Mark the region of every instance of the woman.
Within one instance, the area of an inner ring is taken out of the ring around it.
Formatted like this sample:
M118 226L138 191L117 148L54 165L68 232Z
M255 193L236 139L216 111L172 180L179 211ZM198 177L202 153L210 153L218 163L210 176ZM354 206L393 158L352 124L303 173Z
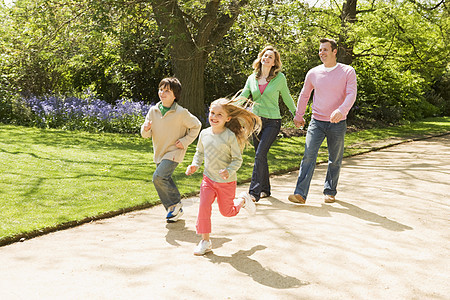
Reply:
M270 196L271 190L269 179L269 171L267 159L268 151L275 140L281 128L281 117L279 105L279 96L281 95L283 101L294 117L296 108L293 98L290 95L285 76L281 71L282 65L279 52L273 46L266 46L258 55L253 64L254 72L248 78L244 88L240 96L247 98L251 95L254 103L253 109L253 113L261 117L262 123L262 129L258 135L253 134L253 143L255 150L255 160L249 192L255 202L262 198Z

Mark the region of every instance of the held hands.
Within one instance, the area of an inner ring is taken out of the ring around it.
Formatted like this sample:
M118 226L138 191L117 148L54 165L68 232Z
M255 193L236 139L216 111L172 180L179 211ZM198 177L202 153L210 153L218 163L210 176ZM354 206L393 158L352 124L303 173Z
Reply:
M198 169L198 167L193 165L189 165L186 170L185 174L189 176L190 175L191 175L197 171Z
M337 110L333 111L330 117L330 122L332 123L336 123L340 122L343 118L343 114L338 110L340 109L335 109ZM298 121L294 119L294 125L298 128L302 129L305 124L305 121L303 117L301 121Z
M305 120L302 116L302 120L300 121L298 121L294 119L294 125L298 128L303 129L303 128L305 124Z
M219 175L224 179L226 179L224 180L228 179L229 175L229 173L227 169L223 169L219 171Z
M145 131L149 131L150 130L152 125L152 121L145 121L144 124L144 129Z
M330 122L333 123L337 123L341 121L343 117L343 114L337 109L334 111L333 112L330 117Z

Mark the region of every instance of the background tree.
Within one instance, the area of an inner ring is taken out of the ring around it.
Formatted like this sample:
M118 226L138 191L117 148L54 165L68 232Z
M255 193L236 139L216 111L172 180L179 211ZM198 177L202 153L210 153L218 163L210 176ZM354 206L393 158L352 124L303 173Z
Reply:
M176 75L182 80L186 91L183 104L204 119L206 105L215 98L232 95L241 89L252 70L251 65L257 54L265 45L272 44L281 51L284 71L292 94L295 99L301 89L306 72L320 63L317 53L318 41L321 37L331 37L339 40L339 46L346 48L339 60L353 65L357 71L359 87L357 102L349 117L349 122L364 126L368 122L396 123L448 112L449 102L449 29L448 4L444 1L421 0L387 1L378 0L340 1L333 0L320 7L310 7L302 1L272 0L169 1L155 0L17 0L11 8L1 7L0 72L0 95L2 108L9 107L15 96L55 94L83 96L87 90L91 95L112 103L121 98L143 100L149 103L157 101L156 91L159 80L165 76ZM1 118L8 121L12 117Z
M321 29L324 35L338 39L340 48L347 49L339 52L339 61L352 64L356 69L358 77L358 97L355 106L350 113L350 121L361 125L365 123L396 123L435 115L442 111L434 103L442 103L440 95L445 95L445 91L435 94L434 81L444 74L448 74L449 40L449 24L448 11L444 1L412 1L391 1L362 0L358 1L330 1L328 6L312 9L319 21L317 27Z
M241 13L235 23L219 45L211 54L205 74L206 90L205 100L209 101L224 95L232 96L242 89L248 76L253 72L252 64L257 55L266 45L274 45L280 52L283 64L283 71L286 75L291 94L295 99L300 91L305 74L312 67L320 63L317 53L317 42L320 35L318 29L310 24L315 21L307 5L301 1L274 1L258 0L243 8ZM291 119L290 114L283 104L279 105L287 119Z
M239 14L242 7L248 3L248 0L233 0L229 1L213 0L207 1L204 6L201 2L184 2L173 0L152 0L151 2L156 20L162 36L168 46L172 61L174 73L180 80L183 85L183 89L182 96L184 105L198 116L203 116L205 108L204 103L204 73L208 58L208 54L214 50L217 45L223 38L235 21Z
M337 60L342 63L350 65L353 60L353 43L348 40L348 33L349 29L348 28L350 24L354 24L357 20L357 0L344 0L342 6L342 11L340 16L341 22L341 30L338 41L339 49Z

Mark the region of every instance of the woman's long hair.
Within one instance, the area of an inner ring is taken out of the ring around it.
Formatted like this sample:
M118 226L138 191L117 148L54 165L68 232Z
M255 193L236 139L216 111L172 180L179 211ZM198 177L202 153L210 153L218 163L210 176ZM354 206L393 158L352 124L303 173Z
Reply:
M211 105L220 105L226 111L227 115L232 118L224 125L230 130L235 133L239 145L242 151L248 143L249 145L248 138L254 133L259 133L262 125L260 117L251 112L249 109L252 105L250 101L244 98L234 98L230 100L225 98L221 98L212 102ZM245 101L242 106L239 106L238 103L243 102Z
M253 65L255 75L256 73L256 78L259 79L261 75L261 61L262 57L266 51L270 50L274 52L275 57L274 58L274 67L273 65L266 80L269 81L277 76L280 71L281 71L282 65L282 64L279 52L272 46L266 46L258 55L258 57L254 60Z

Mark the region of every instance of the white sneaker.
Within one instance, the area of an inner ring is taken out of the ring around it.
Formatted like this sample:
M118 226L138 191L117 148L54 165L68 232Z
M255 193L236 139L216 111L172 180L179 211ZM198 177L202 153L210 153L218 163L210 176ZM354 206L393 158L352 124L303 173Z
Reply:
M248 192L241 192L238 197L244 199L245 202L243 208L245 208L250 215L254 215L256 212L256 206L252 198Z
M201 240L194 250L194 255L200 256L205 254L205 253L213 251L212 250L212 245L211 241Z

